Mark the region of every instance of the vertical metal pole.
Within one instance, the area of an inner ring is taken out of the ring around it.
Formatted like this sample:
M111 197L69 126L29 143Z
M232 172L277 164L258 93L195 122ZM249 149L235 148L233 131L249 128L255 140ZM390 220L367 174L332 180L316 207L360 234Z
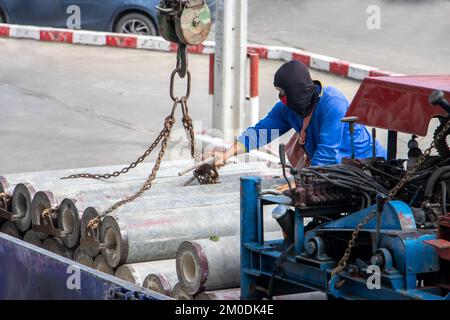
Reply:
M212 106L213 106L214 102L214 93L215 73L215 55L213 52L211 55L210 53L209 68L209 105Z
M376 158L376 128L372 128L372 157L375 158Z
M245 105L245 79L247 44L247 16L248 0L217 0L216 29L216 40L214 100L212 116L213 114L212 124L215 131L213 135L218 136L230 141L238 134L238 129L244 128L243 109Z
M251 267L251 254L250 250L245 248L246 243L258 242L258 220L259 208L258 204L259 200L258 198L261 187L261 177L241 177L241 210L240 230L241 252L241 272L240 276L241 286L241 299L252 299L251 289L254 279L249 275L243 271Z
M388 160L392 160L396 158L397 154L397 132L395 131L390 131L389 129L388 133L387 150L388 148L387 153Z

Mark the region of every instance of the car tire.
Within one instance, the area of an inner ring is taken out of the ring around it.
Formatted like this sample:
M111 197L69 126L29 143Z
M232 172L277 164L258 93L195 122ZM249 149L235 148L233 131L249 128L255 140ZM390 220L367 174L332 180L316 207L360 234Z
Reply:
M157 28L150 18L143 14L139 13L132 13L126 15L119 20L116 25L114 31L118 33L122 33L144 35L148 35L155 36L159 34Z

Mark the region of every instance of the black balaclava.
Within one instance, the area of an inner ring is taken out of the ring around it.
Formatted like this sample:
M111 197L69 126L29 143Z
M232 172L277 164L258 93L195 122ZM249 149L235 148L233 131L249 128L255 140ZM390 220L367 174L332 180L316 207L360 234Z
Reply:
M319 94L316 90L316 85L311 78L310 73L306 66L302 63L298 61L291 61L282 65L275 74L274 79L274 85L284 90L287 98L287 105L294 111L302 117L307 117L312 110L318 98Z

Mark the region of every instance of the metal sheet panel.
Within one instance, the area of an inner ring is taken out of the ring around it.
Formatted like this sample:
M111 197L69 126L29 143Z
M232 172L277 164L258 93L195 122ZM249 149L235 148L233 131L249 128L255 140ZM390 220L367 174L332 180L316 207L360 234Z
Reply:
M359 123L374 127L423 136L427 134L429 123L432 118L440 115L444 116L447 114L441 107L430 105L428 101L428 97L432 91L438 89L444 91L446 98L450 100L450 75L436 75L434 76L406 76L384 77L373 77L365 78L358 90L351 104L346 116L357 116L359 119Z
M110 295L111 291L118 293L114 297L122 299L136 298L146 300L165 300L169 298L152 291L138 287L114 277L105 274L49 252L40 248L0 233L0 299L14 299L53 300L104 300L115 299ZM75 278L79 275L80 282Z

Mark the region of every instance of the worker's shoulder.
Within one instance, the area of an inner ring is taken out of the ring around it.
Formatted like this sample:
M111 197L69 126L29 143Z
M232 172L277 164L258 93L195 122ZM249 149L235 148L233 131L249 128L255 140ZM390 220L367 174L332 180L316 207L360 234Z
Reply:
M322 93L322 98L326 100L334 100L339 99L337 100L342 100L348 103L348 101L347 99L341 91L335 87L331 86L326 86L328 87L324 87Z

